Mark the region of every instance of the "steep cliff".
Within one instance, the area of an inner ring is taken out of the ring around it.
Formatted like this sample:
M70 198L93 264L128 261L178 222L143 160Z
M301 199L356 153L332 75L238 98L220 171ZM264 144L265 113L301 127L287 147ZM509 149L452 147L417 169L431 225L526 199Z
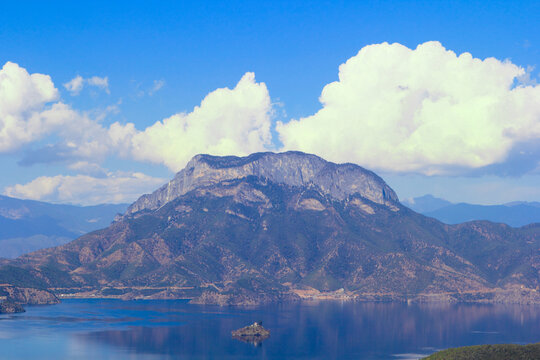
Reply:
M301 187L313 187L325 194L339 200L344 200L348 195L357 194L376 203L394 206L399 202L398 198L394 191L378 176L374 173L354 164L337 164L326 161L318 156L297 152L274 153L268 152L252 154L246 157L221 157L206 155L197 155L167 184L151 194L144 195L128 208L127 214L132 214L145 209L154 210L194 189L213 185L223 181L240 179L252 176L278 184Z

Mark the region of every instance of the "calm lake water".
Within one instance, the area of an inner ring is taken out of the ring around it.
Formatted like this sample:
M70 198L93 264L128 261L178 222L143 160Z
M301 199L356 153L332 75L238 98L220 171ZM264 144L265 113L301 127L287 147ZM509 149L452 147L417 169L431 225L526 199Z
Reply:
M26 313L14 315L0 315L0 359L260 359L417 359L443 348L486 343L527 343L540 341L540 306L447 304L427 305L392 303L372 303L328 302L275 305L253 308L236 308L192 305L182 301L65 300L61 305L28 307ZM262 320L265 327L271 331L271 337L258 346L232 339L229 332L258 320Z

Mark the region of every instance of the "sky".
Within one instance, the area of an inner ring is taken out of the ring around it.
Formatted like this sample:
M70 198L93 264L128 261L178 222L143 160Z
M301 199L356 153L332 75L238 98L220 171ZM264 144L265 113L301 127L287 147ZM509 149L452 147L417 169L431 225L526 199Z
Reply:
M540 30L540 4L536 1L282 1L260 2L235 1L87 2L3 2L0 23L0 194L59 203L88 204L130 202L164 184L196 154L245 155L253 152L297 150L313 153L333 162L353 162L379 173L402 199L431 194L456 202L496 204L514 201L540 201Z

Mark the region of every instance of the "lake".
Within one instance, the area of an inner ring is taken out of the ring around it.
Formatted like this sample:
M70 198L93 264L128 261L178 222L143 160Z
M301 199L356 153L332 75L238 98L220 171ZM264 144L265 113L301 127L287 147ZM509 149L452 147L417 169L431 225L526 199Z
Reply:
M198 359L417 359L443 348L488 343L528 343L540 341L540 306L506 305L374 303L329 302L284 304L245 308L192 305L184 301L130 301L94 300L65 300L60 305L27 307L27 313L12 315L0 315L0 359ZM260 320L271 333L271 337L257 346L232 339L230 331Z

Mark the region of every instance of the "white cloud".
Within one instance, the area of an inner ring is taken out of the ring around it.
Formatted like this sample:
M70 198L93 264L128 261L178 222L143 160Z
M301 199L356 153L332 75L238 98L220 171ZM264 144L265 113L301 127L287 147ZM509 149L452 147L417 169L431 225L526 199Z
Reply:
M540 86L520 83L527 71L509 62L491 58L480 60L466 53L457 56L437 42L427 42L412 50L398 44L381 44L366 46L339 68L339 80L324 87L320 99L323 108L314 115L285 123L278 122L276 129L285 148L315 153L334 161L352 161L373 169L431 174L449 173L458 168L477 168L504 161L516 143L540 140Z
M23 68L14 63L7 62L0 71L0 153L14 151L22 145L39 139L43 136L50 133L59 128L66 121L55 113L55 106L47 109L45 105L58 99L58 92L49 76L41 74L30 74Z
M102 178L107 176L106 171L98 164L86 161L77 161L69 164L68 167L70 169L76 171L81 174L90 175L90 176Z
M87 175L66 176L60 175L49 177L45 176L39 177L28 183L9 186L4 189L4 195L20 198L47 201L51 202L72 203L86 205L90 205L104 203L120 203L131 202L138 198L141 194L151 192L164 183L164 179L152 177L138 172L131 173L115 172L109 172L107 176L98 178Z
M219 155L245 155L253 152L266 150L271 144L271 124L272 106L269 94L265 84L256 82L253 73L246 73L233 89L221 88L211 92L189 113L179 113L156 123L141 131L137 129L133 123L122 124L114 123L108 128L102 126L99 121L93 120L86 115L76 112L64 104L55 104L55 111L50 117L62 115L62 119L69 119L58 133L64 142L54 148L62 151L62 159L72 158L81 161L100 162L113 152L117 156L166 165L173 171L179 171L191 157L199 153L209 153ZM32 163L31 159L25 159L27 163ZM55 156L49 156L53 161ZM114 106L111 111L118 109Z
M108 94L110 93L109 86L108 77L102 77L94 76L86 79L79 75L75 77L68 82L63 85L70 93L73 96L79 95L82 89L84 88L85 84L89 86L93 86L99 88L103 90Z
M121 152L128 152L135 160L166 164L172 171L179 171L191 157L199 153L209 153L217 155L242 155L264 150L271 142L271 115L272 107L269 94L265 84L256 82L253 73L246 73L233 89L221 88L209 93L204 100L189 113L180 113L158 122L142 131L136 130L133 124L122 125L114 123L109 130L109 135L111 142L123 148Z
M110 93L109 88L108 77L102 77L94 76L86 80L88 84L88 85L97 87L103 90L108 93Z
M7 62L0 71L0 154L17 150L26 144L31 143L51 134L57 134L64 142L63 148L71 148L81 156L104 156L109 151L107 140L107 130L87 115L74 110L69 106L59 101L59 94L50 77L42 74L29 74L25 69L14 63ZM104 111L108 112L115 111L117 107L112 106Z
M437 42L428 42L412 50L398 44L379 44L366 47L339 68L339 81L326 85L321 94L322 109L312 116L278 124L276 128L285 149L294 149L315 153L336 162L350 161L378 170L432 174L450 173L459 168L480 168L509 159L520 143L537 142L540 137L540 86L527 79L528 71L509 62L491 58L481 61L467 53L457 56ZM31 74L14 63L6 63L0 74L0 152L8 152L53 133L60 140L41 149L26 152L25 164L58 161L66 162L71 170L95 177L110 177L99 166L109 155L165 165L173 171L180 170L192 156L198 153L209 153L217 155L243 155L272 148L271 126L274 108L265 84L256 81L253 73L246 73L234 88L221 88L211 92L190 112L175 114L144 129L139 129L132 123L105 126L100 122L108 113L118 111L118 105L113 105L100 112L82 113L59 101L59 94L48 75ZM65 87L74 90L81 86L97 86L108 90L108 79L95 77L88 79L81 78ZM165 82L155 81L153 89L157 91Z
M42 74L29 74L25 69L14 63L7 62L0 71L0 154L17 150L26 144L39 140L48 135L53 134L59 135L63 142L58 148L64 151L69 150L78 157L99 158L104 158L109 151L115 151L110 146L106 129L87 115L74 110L70 106L58 101L59 94L50 77ZM117 107L113 106L106 109L106 113L117 111Z
M115 150L111 148L108 136L107 129L100 124L89 117L74 110L67 105L59 103L52 106L51 111L45 111L42 116L51 121L58 120L58 122L62 121L62 125L55 133L62 139L59 147L63 148L65 153L70 153L72 157L81 158L92 159L92 161L102 161L111 151Z
M152 88L148 91L148 95L151 96L165 86L165 80L154 80Z
M527 86L534 86L538 84L536 79L530 75L532 74L532 73L535 69L535 67L529 65L525 70L524 74L520 75L517 79L520 85Z
M106 172L98 164L110 155L163 164L174 170L178 170L195 154L204 152L222 155L231 154L246 154L264 149L271 141L271 102L265 83L256 83L254 73L246 73L233 89L222 88L209 93L202 102L189 113L176 114L141 131L137 130L132 123L123 124L115 123L107 128L100 123L101 115L93 120L88 113L82 113L59 101L58 92L49 76L29 73L14 63L6 63L0 74L0 152L12 151L52 133L60 139L57 143L47 145L40 150L27 151L25 161L29 165L38 162L63 161L68 163L68 168L80 174L71 176L65 175L39 177L30 182L6 187L4 193L10 196L56 202L91 204L106 202L130 202L145 192L151 192L166 180L137 173ZM74 91L80 91L82 86L78 80L65 87ZM92 85L106 87L107 81L93 78ZM153 89L157 90L164 84L156 83ZM104 112L117 111L114 106Z
M82 76L78 75L77 76L68 82L64 84L64 87L70 92L72 96L78 95L83 88L84 86L84 80Z

